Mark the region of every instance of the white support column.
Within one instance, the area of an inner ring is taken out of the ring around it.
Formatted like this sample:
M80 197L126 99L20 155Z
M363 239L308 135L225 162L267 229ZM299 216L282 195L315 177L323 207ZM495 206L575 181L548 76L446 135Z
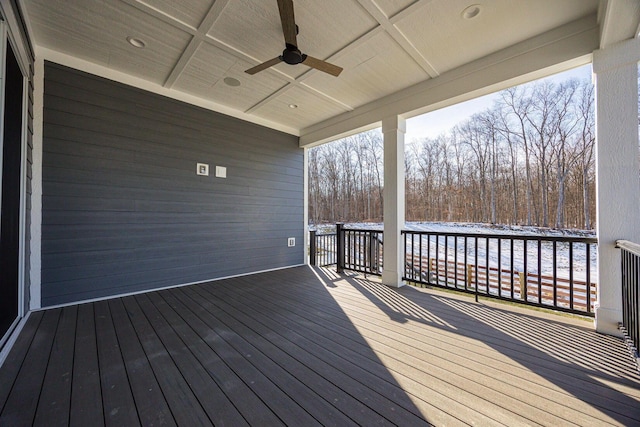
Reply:
M615 244L616 239L625 239L640 243L640 196L638 128L638 65L640 46L637 40L629 40L595 52L593 59L593 69L596 88L596 184L597 206L598 266L598 295L595 310L595 327L598 332L620 336L617 326L622 319L622 303L620 253Z
M302 247L304 264L310 265L310 255L307 249L309 246L309 190L309 185L308 148L303 148L303 223L303 242Z
M30 230L30 288L30 310L41 309L41 268L42 260L41 256L42 238L42 206L43 184L42 180L43 150L43 122L44 100L44 61L41 55L36 55L34 70L34 86L33 95L34 99L33 112L33 119L32 182Z
M399 287L405 285L402 280L404 261L404 249L401 238L401 231L405 224L405 211L404 138L406 131L406 120L394 115L382 121L382 129L384 140L384 182L383 195L384 199L383 210L384 232L384 246L382 282L388 286Z

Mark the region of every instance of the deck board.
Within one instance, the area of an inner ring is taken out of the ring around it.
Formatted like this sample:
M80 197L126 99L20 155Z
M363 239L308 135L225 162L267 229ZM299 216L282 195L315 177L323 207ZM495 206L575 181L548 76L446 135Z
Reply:
M175 422L168 405L140 342L126 311L122 299L113 299L109 304L125 367L128 376L140 423L145 426L156 425L173 426Z
M100 377L97 346L97 338L95 326L94 304L83 304L78 307L74 361L72 377L72 390L70 406L70 426L104 425L104 415L102 403L102 390L100 386Z
M215 384L224 392L227 397L250 424L259 425L279 425L279 420L264 402L258 397L211 347L198 334L197 325L192 328L190 324L183 322L179 314L180 307L171 294L171 293L160 296L172 310L164 310L167 321L175 327L176 331L185 342L189 344L189 348Z
M419 421L414 415L407 419L400 409L392 408L386 408L387 400L379 398L372 390L367 390L358 383L349 377L341 374L331 365L322 361L317 355L331 351L331 348L327 349L317 348L312 352L284 338L280 326L269 322L269 318L250 316L244 313L243 307L236 308L208 292L202 287L194 290L203 298L211 302L224 311L224 320L232 324L234 329L240 331L245 336L252 336L255 347L272 360L277 360L281 366L286 366L288 371L296 378L305 378L305 383L314 384L313 389L321 398L334 405L344 413L348 413L353 421L361 425L376 425L383 417L393 422L406 424ZM357 398L361 396L368 396L366 405ZM338 421L337 425L344 425L351 420L343 419ZM256 311L254 307L252 314ZM268 337L268 342L264 337Z
M41 311L30 314L23 328L20 332L20 337L15 343L2 366L0 370L0 422L7 413L5 409L7 401L12 391L15 380L20 371L33 339L43 318L44 312Z
M155 293L151 295L142 295L136 298L157 334L164 344L172 359L195 395L200 396L208 395L209 399L198 399L208 417L214 424L219 425L223 423L240 426L247 425L243 417L216 384L211 384L211 378L206 370L188 348L190 344L182 341L176 333L167 319L166 307Z
M284 370L277 367L274 363L259 352L242 337L237 331L230 329L215 315L215 311L210 308L207 301L201 301L196 297L190 296L190 290L178 289L173 295L204 322L207 328L215 333L215 342L210 344L219 345L227 352L233 355L229 358L222 356L227 360L235 362L233 369L237 373L247 370L252 373L248 380L252 383L257 380L261 380L261 387L270 390L262 395L263 400L272 401L271 407L285 424L292 425L298 423L302 425L321 425L303 406L306 402L296 400L297 396L294 392L304 392L298 380ZM310 399L308 403L313 409L317 408L317 396L310 396L306 392L304 396ZM281 374L285 374L285 378L279 378Z
M198 397L194 394L189 385L172 359L169 352L156 334L135 297L123 298L126 310L140 340L148 361L161 388L177 424L182 425L207 425L211 423L206 413L200 404Z
M23 364L27 369L20 369L3 411L0 420L0 424L13 425L28 425L32 424L37 409L39 394L32 393L34 388L39 390L42 385L47 368L47 364L60 313L59 309L47 311L44 315L41 324L34 336Z
M71 376L73 368L73 359L75 332L77 317L77 306L63 308L52 346L47 369L34 422L35 426L67 426L69 422L69 412L71 397Z
M328 330L327 323L317 324L313 321L313 310L302 309L303 314L310 313L311 319L307 319L295 313L293 306L284 299L280 299L284 306L280 308L270 302L271 297L266 292L259 295L246 293L239 297L234 291L224 293L217 287L214 294L219 294L229 303L235 298L239 310L251 305L255 321L260 324L269 325L270 329L282 331L297 345L304 348L333 367L333 375L339 377L341 386L348 390L349 383L354 387L359 386L346 380L351 380L363 386L364 393L358 394L354 390L353 395L366 399L367 404L398 425L420 425L420 412L413 403L404 405L406 399L397 398L405 393L402 389L388 380L389 370L372 357L367 345L355 334L349 334L350 330L337 323L331 325ZM438 424L452 425L458 419L439 413ZM323 309L316 298L313 307ZM461 416L464 408L457 408L456 415ZM443 405L451 405L453 402L446 402L443 397L441 401ZM437 407L429 405L432 413ZM439 396L432 396L432 400ZM474 414L476 419L481 418ZM340 331L345 335L335 332Z
M135 426L140 424L124 363L112 320L111 312L107 301L101 301L94 304L96 328L96 335L101 338L97 341L98 357L105 422L106 426Z
M408 287L394 290L360 276L337 275L328 269L294 268L32 313L0 371L0 425L334 425L635 425L640 424L640 378L621 340L595 333L587 322L486 302L475 303L470 297Z

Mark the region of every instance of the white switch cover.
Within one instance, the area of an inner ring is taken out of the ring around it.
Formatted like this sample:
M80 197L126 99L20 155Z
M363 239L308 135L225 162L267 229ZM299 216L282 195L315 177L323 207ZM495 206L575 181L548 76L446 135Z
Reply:
M216 166L215 172L215 176L219 178L226 178L226 167L220 166Z
M295 239L294 237L290 237L289 239L288 237L288 247L294 247L295 245Z
M196 171L197 175L208 176L209 176L209 165L207 164L201 163L197 163L197 167Z

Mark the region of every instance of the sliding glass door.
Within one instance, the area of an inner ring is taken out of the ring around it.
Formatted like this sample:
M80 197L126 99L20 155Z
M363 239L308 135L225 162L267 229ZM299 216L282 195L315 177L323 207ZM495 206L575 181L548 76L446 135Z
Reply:
M24 215L23 196L24 152L23 148L25 131L25 78L5 28L0 27L2 31L2 71L0 82L1 106L1 137L0 144L1 152L0 169L1 175L0 198L1 211L0 226L0 346L4 343L10 331L21 316L21 253L23 229L22 215Z

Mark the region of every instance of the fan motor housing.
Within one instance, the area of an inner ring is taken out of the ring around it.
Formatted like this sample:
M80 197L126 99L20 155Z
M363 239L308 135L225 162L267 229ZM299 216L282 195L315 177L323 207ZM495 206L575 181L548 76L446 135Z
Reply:
M288 64L295 65L301 63L306 59L306 55L302 54L300 50L295 46L288 44L282 54L281 59Z

